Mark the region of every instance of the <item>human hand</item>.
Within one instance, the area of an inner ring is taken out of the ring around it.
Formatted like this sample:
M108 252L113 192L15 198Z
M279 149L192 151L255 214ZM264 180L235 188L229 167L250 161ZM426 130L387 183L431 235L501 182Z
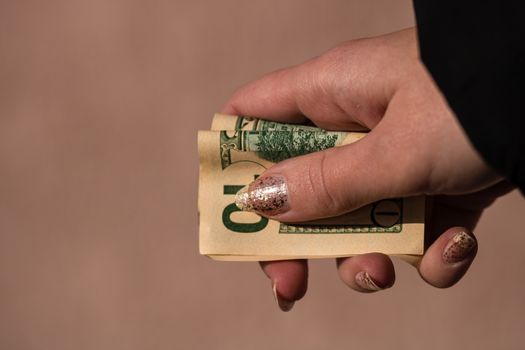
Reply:
M262 196L244 195L240 204L263 215L284 222L295 222L335 216L381 199L425 194L431 196L427 208L426 240L428 248L418 267L421 277L435 287L450 287L462 277L475 257L478 245L472 231L483 210L499 197L513 188L487 166L471 145L440 92L419 60L416 34L414 28L378 37L347 42L308 62L272 73L238 90L223 109L224 113L260 117L281 122L298 123L310 120L319 127L331 130L371 129L370 134L356 143L283 161L270 168L248 187L252 194L263 194L264 201L254 199ZM377 252L338 260L339 275L346 284L357 291L369 292L391 287L395 281L395 272L389 256ZM261 263L263 270L271 280L279 305L286 311L305 294L307 286L307 262L302 260Z

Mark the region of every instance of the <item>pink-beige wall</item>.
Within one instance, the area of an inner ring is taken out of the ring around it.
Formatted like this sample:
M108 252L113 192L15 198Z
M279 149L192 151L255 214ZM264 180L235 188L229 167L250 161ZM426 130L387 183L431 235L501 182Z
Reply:
M399 262L396 287L375 295L362 295L349 291L337 278L333 261L316 261L311 264L310 291L289 315L281 313L274 304L269 283L254 263L219 263L198 255L196 130L208 128L213 113L219 109L236 87L271 70L301 62L347 39L380 34L414 25L411 1L368 0L315 1L311 0L217 1L37 0L0 2L0 349L318 349L441 349L446 348L519 349L525 323L524 227L525 204L516 192L497 202L484 216L477 232L480 244L479 257L464 280L449 291L429 288L411 267Z

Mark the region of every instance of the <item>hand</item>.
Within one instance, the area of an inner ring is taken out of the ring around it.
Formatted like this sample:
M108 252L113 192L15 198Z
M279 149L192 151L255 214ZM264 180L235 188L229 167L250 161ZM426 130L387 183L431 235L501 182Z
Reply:
M435 287L449 287L461 278L475 257L477 244L472 232L483 210L499 196L513 189L488 167L472 147L440 92L419 60L416 34L414 28L383 36L347 42L308 62L272 73L238 90L223 109L224 113L260 117L281 122L300 123L308 119L321 128L336 130L371 129L370 134L356 143L284 161L267 170L250 189L255 190L278 186L278 200L249 203L250 208L263 215L285 222L297 222L338 215L381 199L425 194L431 196L427 211L426 239L428 248L418 267L421 277ZM391 287L396 279L393 265L388 255L371 253L337 260L339 275L346 284L357 291L369 292ZM262 262L263 269L271 280L281 308L288 309L305 294L307 283L307 261Z

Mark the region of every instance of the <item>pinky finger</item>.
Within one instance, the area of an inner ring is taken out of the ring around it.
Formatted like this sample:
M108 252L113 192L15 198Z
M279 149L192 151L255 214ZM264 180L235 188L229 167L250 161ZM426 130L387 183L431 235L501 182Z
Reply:
M440 288L447 288L452 286L458 282L467 271L474 259L477 252L477 241L472 232L463 227L453 227L444 232L429 248L421 261L419 268L420 274L425 281L434 286Z

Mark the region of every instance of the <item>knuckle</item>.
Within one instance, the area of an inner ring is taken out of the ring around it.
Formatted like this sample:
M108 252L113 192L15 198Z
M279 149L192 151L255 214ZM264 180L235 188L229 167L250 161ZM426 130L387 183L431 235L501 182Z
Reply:
M331 173L326 161L327 159L327 151L315 153L315 159L310 163L307 174L307 183L312 196L317 203L316 207L319 209L319 215L333 215L341 213L344 211L344 206L342 201L335 194L329 181Z

